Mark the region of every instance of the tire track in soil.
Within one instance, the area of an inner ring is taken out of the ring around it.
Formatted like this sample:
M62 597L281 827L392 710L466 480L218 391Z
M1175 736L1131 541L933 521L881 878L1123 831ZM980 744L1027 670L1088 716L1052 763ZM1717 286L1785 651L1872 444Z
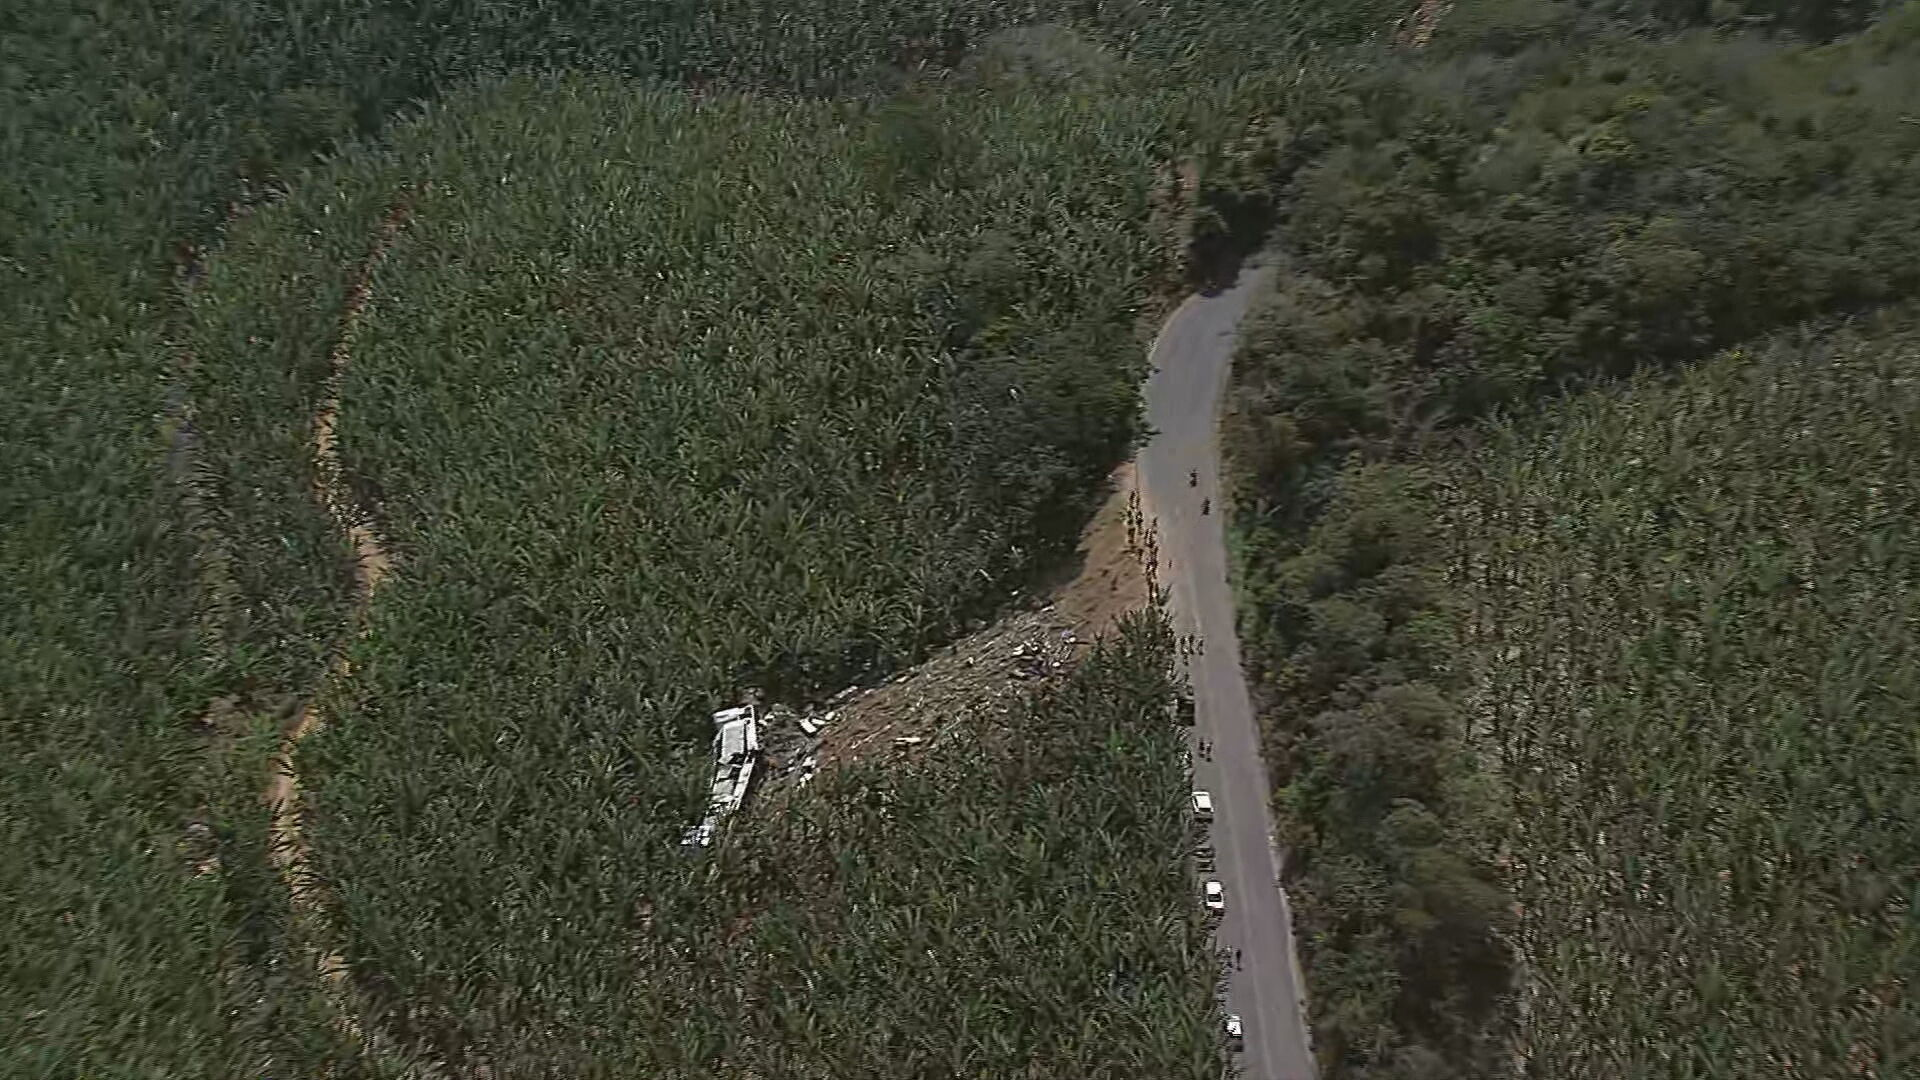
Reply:
M391 1051L389 1040L370 1038L359 1022L344 957L338 948L324 944L325 911L302 828L301 787L293 758L300 743L325 725L315 700L326 682L351 676L348 645L352 637L366 634L372 595L392 571L392 561L373 528L371 511L355 502L339 460L337 437L342 377L350 361L353 341L372 294L372 276L411 216L415 197L431 189L429 183L417 191L403 190L383 216L367 255L350 284L318 409L313 418L314 496L346 536L353 551L353 593L349 623L333 659L299 709L283 729L264 796L272 815L269 831L269 854L289 893L295 919L307 923L316 944L316 965L342 1028L364 1052Z
M162 402L159 418L162 473L179 498L179 522L190 549L184 566L192 576L199 598L189 633L207 653L224 653L236 592L232 553L224 532L217 526L212 477L202 458L202 435L191 389L199 358L188 340L187 328L193 296L205 279L208 253L259 206L278 200L278 191L243 192L226 203L221 219L205 245L182 240L175 245L169 296L170 310L162 325L172 360L162 381ZM185 816L176 845L192 878L218 878L226 872L216 828L215 793L209 775L218 768L224 736L232 730L240 698L225 693L212 699L194 718L189 730L200 760L193 808ZM215 964L215 977L224 993L240 998L252 991L250 981L231 949L222 949Z

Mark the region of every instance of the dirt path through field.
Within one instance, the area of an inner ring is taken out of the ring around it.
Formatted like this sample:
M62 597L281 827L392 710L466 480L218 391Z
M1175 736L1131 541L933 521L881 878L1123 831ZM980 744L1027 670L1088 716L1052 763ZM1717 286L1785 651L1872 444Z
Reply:
M386 213L368 254L351 285L342 314L339 336L332 351L324 396L313 419L315 495L348 538L354 553L354 592L351 619L352 634L365 633L372 595L391 570L391 561L371 525L371 514L355 502L338 458L337 441L341 379L350 360L352 342L371 295L371 276L409 217L412 201L403 195ZM269 849L276 868L287 885L296 917L317 928L324 924L308 848L301 827L301 788L293 760L298 744L324 724L316 702L318 685L282 733L281 746L274 759L265 795L272 812ZM341 1025L362 1045L366 1045L353 1008L344 999L347 968L339 949L322 944L315 959L324 982L334 996ZM346 640L320 682L347 676L350 672Z

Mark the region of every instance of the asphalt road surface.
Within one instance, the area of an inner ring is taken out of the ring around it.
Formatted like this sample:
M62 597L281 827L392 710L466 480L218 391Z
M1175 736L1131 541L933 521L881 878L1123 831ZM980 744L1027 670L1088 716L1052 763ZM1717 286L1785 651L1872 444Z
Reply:
M1242 967L1231 971L1226 1010L1242 1016L1245 1043L1238 1062L1248 1080L1310 1080L1314 1077L1289 908L1279 882L1280 854L1274 846L1268 802L1270 793L1237 642L1234 598L1228 584L1220 499L1216 422L1238 324L1255 289L1271 270L1250 265L1232 287L1210 296L1192 296L1169 318L1153 346L1146 392L1148 420L1155 434L1139 455L1138 470L1143 512L1157 522L1160 582L1169 589L1172 624L1178 635L1198 635L1201 647L1189 666L1195 702L1195 788L1211 791L1214 807L1211 837L1217 858L1212 876L1224 884L1226 908L1218 928L1218 942L1229 954L1240 949ZM1211 755L1198 752L1200 739L1212 743ZM1212 501L1212 512L1203 515L1203 499ZM1190 485L1189 470L1197 471L1197 484Z

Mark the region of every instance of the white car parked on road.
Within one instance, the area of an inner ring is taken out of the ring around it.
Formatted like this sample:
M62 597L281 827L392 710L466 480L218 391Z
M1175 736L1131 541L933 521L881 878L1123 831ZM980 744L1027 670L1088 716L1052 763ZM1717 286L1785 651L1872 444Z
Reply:
M1227 1014L1224 1021L1224 1027L1229 1049L1237 1052L1243 1048L1243 1027L1241 1017L1237 1014Z
M1210 821L1213 816L1213 805L1209 791L1195 790L1192 794L1192 805L1195 818L1201 821Z
M1221 882L1214 880L1205 882L1204 891L1204 902L1207 909L1211 912L1216 914L1223 913L1225 905L1224 896L1224 888Z

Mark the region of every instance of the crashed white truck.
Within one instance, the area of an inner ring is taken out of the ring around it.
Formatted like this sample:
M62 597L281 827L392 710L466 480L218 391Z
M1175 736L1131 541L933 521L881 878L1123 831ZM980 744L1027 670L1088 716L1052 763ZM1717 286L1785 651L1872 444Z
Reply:
M713 714L712 720L716 730L713 740L715 768L707 809L703 820L689 828L682 839L682 847L698 849L710 846L719 828L727 816L740 808L748 797L760 763L759 718L753 707L749 705L719 711Z

